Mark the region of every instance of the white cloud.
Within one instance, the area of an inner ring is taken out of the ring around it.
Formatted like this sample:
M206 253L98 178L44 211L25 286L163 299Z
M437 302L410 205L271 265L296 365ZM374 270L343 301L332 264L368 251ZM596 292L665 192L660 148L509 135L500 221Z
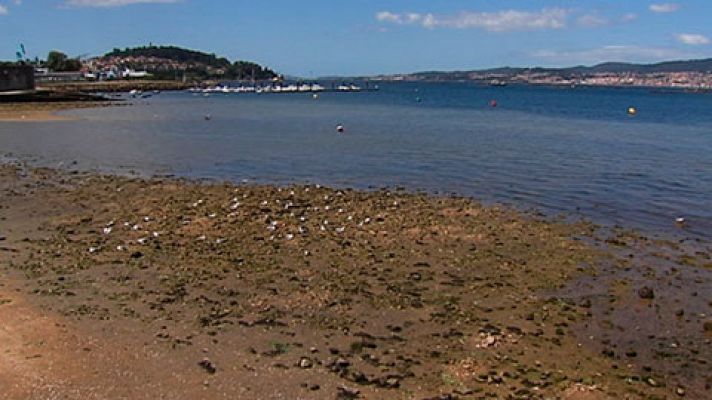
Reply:
M0 5L0 15L7 15L9 12L6 6Z
M625 22L630 22L634 21L638 19L638 15L634 13L627 13L621 17L621 22L627 23Z
M499 32L523 30L533 30L560 29L565 27L569 11L561 8L552 8L534 12L514 10L505 10L497 12L464 12L454 15L437 15L430 13L425 14L413 13L395 13L388 11L383 11L376 14L376 19L381 22L400 24L416 24L429 29L440 27L459 29L481 29L492 32Z
M684 44L693 45L705 45L711 42L709 38L703 35L697 34L692 34L686 33L688 34L677 34L676 37L678 41Z
M608 25L609 21L605 18L595 14L587 14L580 16L577 20L577 25L584 27L598 27Z
M175 3L180 0L67 0L66 4L70 6L81 7L117 7L129 5L133 4L160 3Z
M610 61L619 62L653 62L673 59L688 58L697 58L702 56L701 54L682 51L673 48L655 47L646 47L627 45L611 45L598 48L568 51L542 50L533 53L532 56L550 63L559 64L593 64Z
M651 4L649 7L650 11L657 13L670 13L678 11L680 9L680 5L676 3L662 3L658 4Z
M381 22L402 23L403 23L403 20L401 16L397 14L392 13L388 11L381 11L383 12L378 12L376 15L376 19Z

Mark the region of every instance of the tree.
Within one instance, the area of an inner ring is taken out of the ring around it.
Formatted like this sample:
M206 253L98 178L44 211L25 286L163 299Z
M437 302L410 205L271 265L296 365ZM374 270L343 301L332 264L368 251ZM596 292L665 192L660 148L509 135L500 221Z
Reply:
M47 60L46 66L51 70L59 72L74 71L79 71L82 66L81 62L77 59L71 59L65 54L59 51L50 51L48 55Z
M47 67L51 70L57 71L61 70L65 63L67 59L67 55L61 52L57 51L50 51L47 58Z

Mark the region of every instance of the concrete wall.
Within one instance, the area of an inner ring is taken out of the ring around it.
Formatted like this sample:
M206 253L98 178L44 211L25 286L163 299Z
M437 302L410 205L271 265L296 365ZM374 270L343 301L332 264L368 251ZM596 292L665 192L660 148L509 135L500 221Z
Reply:
M34 73L34 67L30 66L0 66L0 93L4 92L32 90L35 88Z

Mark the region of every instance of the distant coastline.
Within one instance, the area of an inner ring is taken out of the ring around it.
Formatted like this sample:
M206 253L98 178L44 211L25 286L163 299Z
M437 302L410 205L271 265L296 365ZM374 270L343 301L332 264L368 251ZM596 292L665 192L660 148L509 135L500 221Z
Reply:
M437 82L460 81L473 82L495 86L502 86L512 84L544 85L551 86L634 87L668 89L698 90L705 91L712 90L712 58L701 60L674 61L652 64L605 63L589 67L583 66L564 68L515 68L507 67L482 70L460 71L430 71L405 74L382 75L371 77L372 81L408 81L413 82L424 81Z

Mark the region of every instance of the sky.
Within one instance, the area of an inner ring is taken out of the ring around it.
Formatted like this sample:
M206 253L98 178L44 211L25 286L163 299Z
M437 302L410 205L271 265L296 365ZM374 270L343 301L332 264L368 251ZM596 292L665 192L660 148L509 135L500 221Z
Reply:
M646 0L229 0L0 0L0 60L13 60L20 44L24 44L28 56L44 58L51 49L61 50L72 56L98 56L116 47L122 48L149 44L174 45L211 52L228 58L255 61L285 74L306 77L333 75L373 75L435 70L465 70L504 66L565 66L614 61L649 62L668 60L712 57L712 0L650 1Z

